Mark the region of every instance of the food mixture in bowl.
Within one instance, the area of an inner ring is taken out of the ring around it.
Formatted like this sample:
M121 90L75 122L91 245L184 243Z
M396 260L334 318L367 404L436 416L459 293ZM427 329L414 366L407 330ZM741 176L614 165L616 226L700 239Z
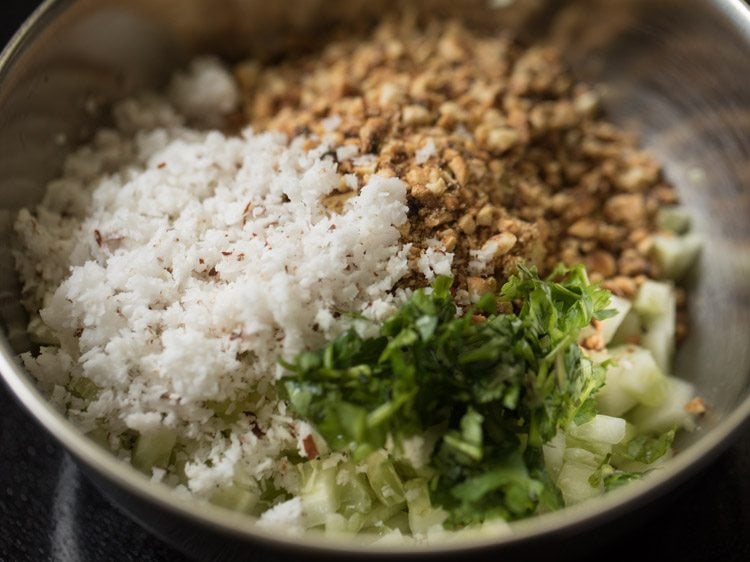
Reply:
M637 147L635 138L600 118L597 92L569 77L555 51L542 45L524 49L508 35L482 35L451 21L421 22L408 16L383 22L369 36L333 41L321 52L267 66L251 60L229 69L216 59L202 57L174 76L165 95L147 93L119 103L113 110L113 123L68 157L62 176L51 183L39 207L19 212L17 264L38 352L21 357L49 397L81 430L151 477L189 495L256 516L260 525L364 534L374 540L429 540L463 528L500 532L508 522L579 503L649 473L670 457L675 431L691 428L704 407L691 385L670 375L675 342L685 330L685 293L674 287L698 255L701 244L655 160Z

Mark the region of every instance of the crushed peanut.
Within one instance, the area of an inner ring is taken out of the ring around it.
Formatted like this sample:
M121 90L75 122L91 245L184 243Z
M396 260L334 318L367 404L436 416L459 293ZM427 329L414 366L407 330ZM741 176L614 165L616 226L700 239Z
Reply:
M684 410L690 414L699 415L706 413L707 409L704 399L701 397L696 397L691 400L684 406Z
M268 67L244 62L235 69L244 93L244 117L256 128L310 135L312 145L324 141L358 151L353 158L337 159L340 172L353 179L330 202L332 212L338 212L350 192L358 191L374 173L400 177L408 185L409 223L401 230L404 241L413 244L415 256L427 248L429 240L438 240L453 257L453 267L458 287L477 294L496 281L505 280L522 261L548 272L556 263L585 263L592 277L617 295L632 297L638 287L637 277L659 274L648 255L649 236L656 231L655 214L660 204L676 201L674 189L662 179L659 163L637 147L635 139L598 117L600 102L596 90L572 81L555 50L540 45L525 50L508 35L480 35L455 22L432 21L420 26L409 13L402 18L386 20L367 37L350 37L330 43L321 53L290 59ZM494 248L490 263L480 278L470 272L472 253L489 247ZM401 284L414 287L428 283L416 264Z

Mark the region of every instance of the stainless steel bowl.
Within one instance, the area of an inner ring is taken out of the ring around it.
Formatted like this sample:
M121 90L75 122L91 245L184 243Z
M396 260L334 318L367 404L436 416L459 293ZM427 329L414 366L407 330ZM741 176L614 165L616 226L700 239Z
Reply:
M284 536L259 529L249 519L214 507L181 500L87 440L44 400L16 357L29 347L10 250L12 220L18 209L40 201L45 183L57 174L69 147L83 141L106 115L108 104L142 87L157 87L174 67L193 53L211 51L230 57L247 56L272 57L292 47L319 42L333 23L366 24L397 0L289 0L278 3L243 0L48 0L26 23L0 57L0 343L0 370L9 388L45 429L59 440L106 495L153 532L192 555L208 558L246 558L268 549L312 555L349 557L369 554L434 555L500 553L531 558L551 545L571 549L582 532L601 530L676 486L726 447L750 414L750 15L741 0L659 0L520 0L508 8L486 0L412 2L418 10L463 18L472 25L490 29L511 24L525 40L544 38L562 47L577 77L605 86L605 108L611 119L640 131L645 144L665 162L667 175L676 183L705 241L705 252L691 288L692 332L678 355L676 373L694 382L711 407L698 430L681 438L678 455L660 473L596 501L514 525L513 534L422 548L371 547L354 540L335 540L317 535ZM587 533L601 539L606 533Z

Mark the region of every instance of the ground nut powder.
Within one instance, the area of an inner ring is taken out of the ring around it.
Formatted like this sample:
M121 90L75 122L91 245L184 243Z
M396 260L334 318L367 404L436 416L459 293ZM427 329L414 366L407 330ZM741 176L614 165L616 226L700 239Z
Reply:
M242 63L234 69L243 93L245 119L257 127L330 139L346 149L336 152L339 170L349 178L327 202L332 209L363 186L372 174L400 177L408 186L409 221L401 229L404 241L411 243L410 272L400 284L413 287L425 285L430 277L423 274L424 252L453 253L453 271L460 289L495 286L487 279L504 280L520 262L532 263L547 271L557 263L585 263L593 279L606 281L605 285L617 294L631 295L640 276L658 274L648 256L648 237L655 231L654 218L658 205L676 201L672 187L663 180L658 163L636 146L635 139L598 117L599 99L594 89L574 82L562 65L559 52L543 46L523 49L508 35L483 36L470 31L457 22L429 22L421 26L409 15L384 22L368 38L345 39L329 44L322 53L263 68L255 62Z

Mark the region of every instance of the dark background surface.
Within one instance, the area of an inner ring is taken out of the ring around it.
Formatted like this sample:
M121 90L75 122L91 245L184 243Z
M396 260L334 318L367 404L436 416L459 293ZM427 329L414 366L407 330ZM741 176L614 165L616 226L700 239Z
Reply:
M186 560L183 556L149 534L108 503L80 473L72 462L14 401L4 387L0 384L0 562L53 561L134 561L145 562ZM739 437L737 443L717 459L712 465L649 512L647 518L642 515L624 521L621 536L585 556L575 556L577 561L610 560L750 561L750 426ZM4 45L21 22L39 2L32 0L0 0L0 45ZM549 560L560 559L561 552L549 552ZM249 551L248 560L260 559ZM590 541L591 537L581 537L581 541Z

